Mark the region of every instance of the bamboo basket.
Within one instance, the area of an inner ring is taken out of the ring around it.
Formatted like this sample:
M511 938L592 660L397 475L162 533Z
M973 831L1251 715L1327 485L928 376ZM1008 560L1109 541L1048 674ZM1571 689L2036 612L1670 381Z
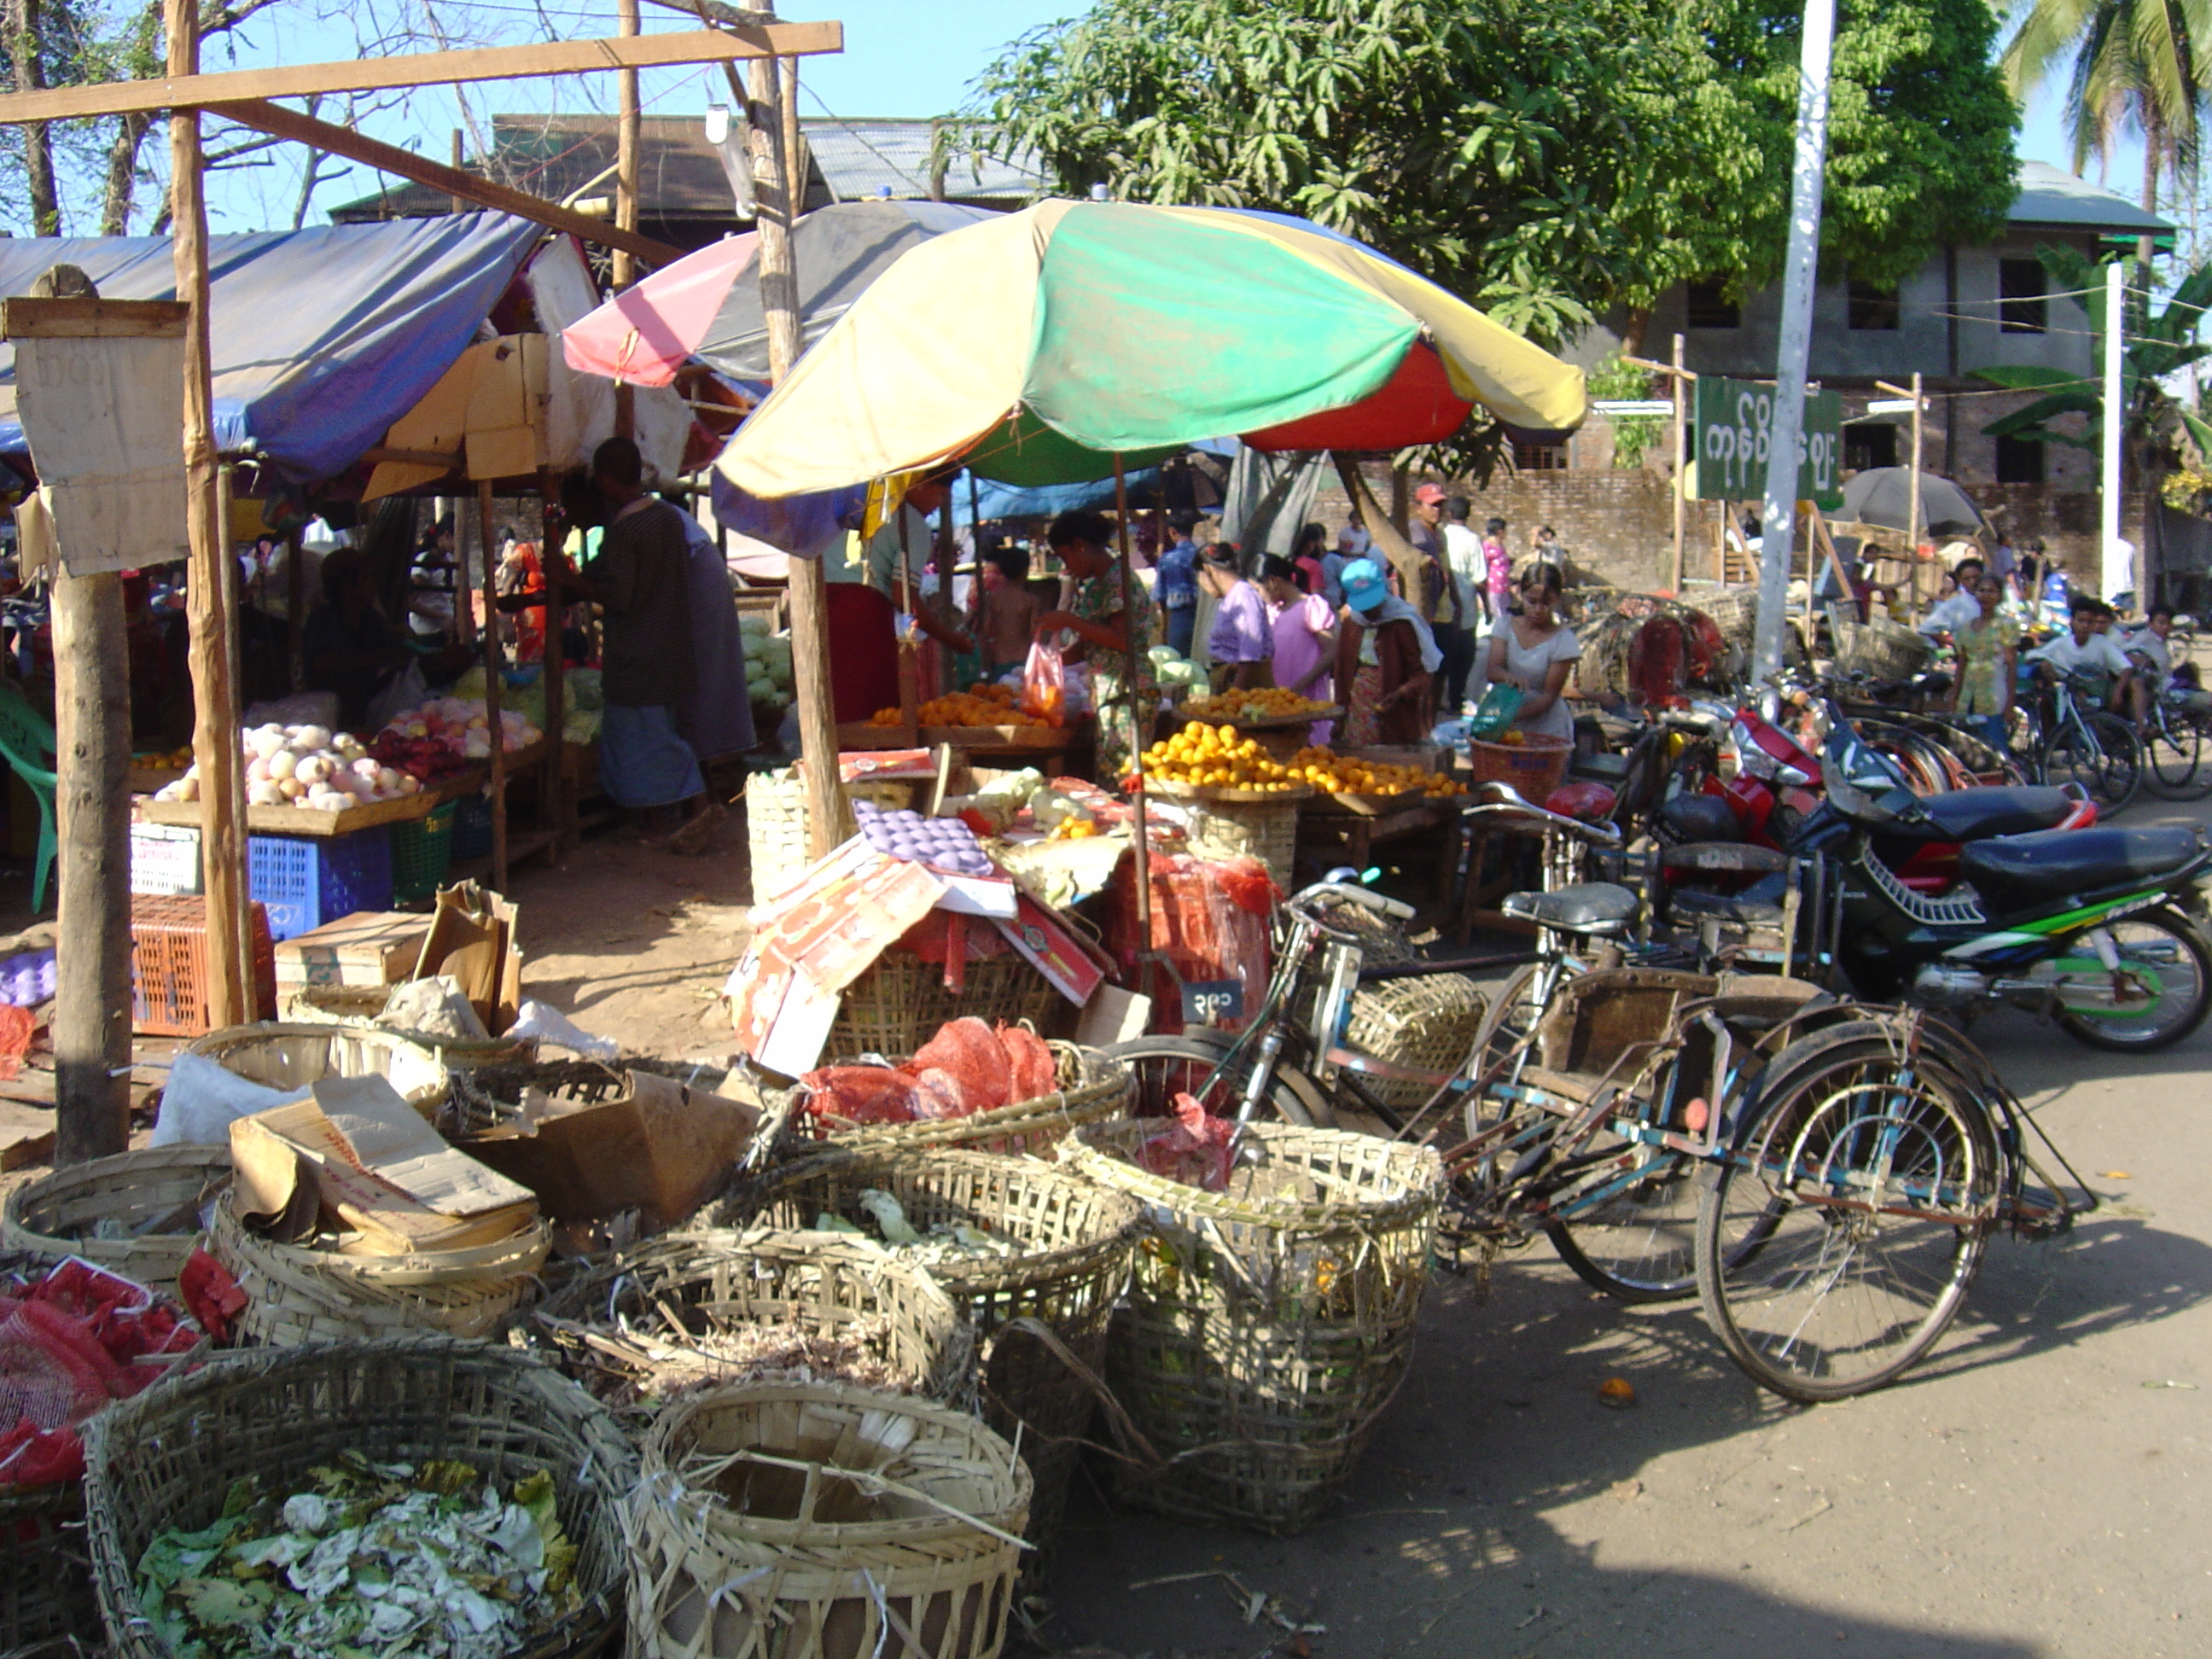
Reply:
M1188 843L1194 854L1216 860L1249 856L1263 864L1277 886L1285 892L1294 890L1293 867L1302 804L1298 798L1284 797L1246 803L1216 800L1204 803L1193 811Z
M72 1480L33 1486L0 1484L0 1654L65 1652L70 1639L94 1628L97 1613L83 1532L84 1491L82 1481ZM27 1249L0 1251L0 1287L8 1285L18 1272L42 1273L56 1264L52 1259Z
M1935 655L1935 644L1910 629L1894 623L1875 620L1862 623L1839 621L1835 623L1836 671L1842 674L1863 673L1875 679L1905 679L1926 666Z
M750 1190L725 1201L731 1222L801 1230L825 1212L866 1225L858 1197L864 1189L888 1191L918 1231L950 1222L968 1224L1018 1243L1020 1255L933 1263L926 1269L973 1325L982 1345L981 1372L986 1421L1019 1446L1035 1482L1030 1536L1041 1551L1058 1529L1082 1439L1097 1399L1091 1380L1103 1368L1108 1323L1127 1275L1140 1218L1134 1200L1048 1164L964 1151L930 1149L835 1152L773 1170Z
M1345 1047L1398 1066L1436 1073L1453 1073L1468 1059L1486 1010L1486 998L1473 979L1460 974L1437 974L1376 982L1358 988L1352 1000L1344 1037ZM1412 1080L1361 1075L1362 1086L1389 1106L1409 1108L1420 1107L1437 1093L1437 1086Z
M210 1059L251 1081L288 1091L303 1088L325 1078L382 1075L423 1115L434 1119L448 1092L448 1069L434 1048L396 1032L356 1025L268 1023L216 1030L191 1042L187 1051Z
M1004 1441L975 1419L904 1397L832 1384L742 1386L708 1392L663 1414L646 1438L639 1489L623 1513L633 1565L629 1592L630 1653L638 1659L995 1659L1005 1642L1031 1488L1027 1471Z
M590 1341L592 1328L615 1324L668 1347L684 1349L698 1327L723 1332L744 1325L789 1328L842 1340L857 1332L872 1357L894 1372L898 1387L934 1399L966 1402L975 1389L975 1335L961 1311L930 1275L866 1241L831 1232L697 1229L665 1234L617 1254L574 1277L538 1310L532 1323L549 1334L578 1380L634 1391L644 1370ZM715 1370L710 1352L701 1369Z
M403 1255L356 1255L283 1243L252 1234L235 1218L231 1194L218 1200L210 1240L213 1254L250 1298L238 1324L242 1335L276 1347L389 1337L412 1332L477 1339L494 1334L528 1295L550 1249L550 1230L541 1218L510 1237L477 1247Z
M846 989L823 1052L834 1054L908 1054L925 1045L943 1024L963 1017L975 1017L988 1024L1025 1024L1046 1030L1062 1000L1045 977L1015 951L964 964L964 989L957 994L945 989L941 966L894 944Z
M795 768L755 774L747 780L744 794L752 898L757 904L807 868L812 861L808 852L805 782ZM913 782L862 780L842 785L848 800L867 800L890 811L912 805Z
M232 1160L227 1146L189 1145L131 1152L66 1167L9 1193L0 1228L0 1246L63 1256L76 1255L174 1297L177 1276L202 1237L198 1213L206 1199L228 1184ZM131 1236L118 1239L98 1237L92 1230L102 1220L120 1224Z
M1041 1156L1078 1127L1128 1115L1135 1084L1126 1067L1098 1051L1057 1042L1049 1044L1054 1054L1060 1087L1054 1094L968 1116L829 1131L825 1138L837 1147L855 1152L930 1147L951 1147L1012 1156Z
M1520 744L1506 744L1474 738L1469 744L1469 775L1472 785L1501 781L1510 786L1528 801L1538 806L1563 781L1573 748L1571 739L1541 733L1525 733Z
M381 1025L377 1022L393 986L361 987L307 984L284 987L279 1002L280 1021L289 1024L339 1024L388 1032L432 1050L451 1072L482 1065L528 1060L538 1052L536 1040L459 1040L428 1032Z
M1060 1150L1076 1171L1133 1195L1146 1206L1149 1235L1139 1247L1131 1290L1109 1341L1108 1379L1123 1408L1164 1462L1117 1464L1113 1484L1118 1499L1183 1519L1237 1523L1281 1534L1311 1527L1356 1464L1410 1363L1416 1316L1427 1280L1443 1176L1436 1152L1346 1132L1249 1125L1229 1191L1212 1194L1152 1174L1129 1160L1160 1125L1139 1122L1087 1128Z
M629 1072L650 1073L708 1092L718 1089L727 1074L726 1068L636 1056L609 1062L590 1060L540 1061L527 1060L489 1063L452 1073L450 1095L439 1127L450 1137L481 1133L520 1115L526 1091L535 1089L567 1101L594 1105L627 1091Z
M354 1453L380 1461L459 1460L507 1489L539 1471L555 1476L558 1522L578 1551L574 1578L582 1602L552 1630L507 1659L580 1659L603 1650L617 1632L627 1563L618 1507L635 1483L636 1455L611 1413L540 1360L507 1348L422 1334L389 1340L235 1352L157 1385L94 1419L87 1431L88 1534L100 1607L117 1659L173 1659L172 1650L140 1614L136 1565L150 1540L166 1528L200 1528L218 1519L233 1482L251 1474L276 1492L307 1483L312 1468Z

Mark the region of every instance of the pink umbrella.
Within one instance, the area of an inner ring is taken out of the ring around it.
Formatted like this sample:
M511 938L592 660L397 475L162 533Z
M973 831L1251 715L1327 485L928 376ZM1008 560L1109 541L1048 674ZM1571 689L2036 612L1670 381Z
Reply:
M671 384L679 368L690 359L718 316L737 276L751 263L757 239L756 232L728 237L659 270L605 303L562 332L563 356L571 369L638 386L661 386Z

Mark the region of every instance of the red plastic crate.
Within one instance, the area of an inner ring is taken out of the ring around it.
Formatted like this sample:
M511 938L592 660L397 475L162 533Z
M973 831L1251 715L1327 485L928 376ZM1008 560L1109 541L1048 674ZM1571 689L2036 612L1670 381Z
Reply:
M197 1036L209 1030L205 900L199 896L136 896L132 902L133 1029L143 1035ZM276 1012L276 984L273 949L265 907L258 902L252 905L254 999L258 1018L272 1018Z

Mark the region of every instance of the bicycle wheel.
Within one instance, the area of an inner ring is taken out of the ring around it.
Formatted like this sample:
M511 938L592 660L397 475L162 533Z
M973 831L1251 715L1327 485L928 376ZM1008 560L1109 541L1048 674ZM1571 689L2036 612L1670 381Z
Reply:
M1804 1039L1778 1057L1762 1087L1759 1110L1732 1159L1716 1166L1704 1186L1697 1237L1698 1289L1705 1315L1731 1357L1763 1387L1809 1403L1851 1396L1889 1382L1927 1352L1954 1318L1980 1261L2001 1185L1995 1131L1972 1088L1926 1048L1907 1059L1888 1022L1856 1022Z
M1234 1117L1239 1110L1256 1055L1256 1044L1239 1055L1235 1065L1215 1074L1229 1047L1188 1036L1141 1037L1107 1047L1102 1051L1129 1069L1135 1084L1132 1115L1164 1116L1171 1114L1177 1094L1194 1094L1212 1116ZM1323 1092L1310 1077L1279 1063L1264 1103L1280 1121L1299 1127L1335 1127L1335 1119Z
M2145 761L2148 772L2144 782L2156 793L2171 799L2196 799L2212 791L2212 771L2203 769L2203 735L2194 725L2179 721L2169 712L2163 712L2144 740Z
M2063 1030L2088 1047L2117 1051L2148 1051L2170 1046L2195 1030L2212 1010L2212 946L2199 927L2179 912L2160 908L2142 913L2109 925L2125 979L2121 986L2081 939L2069 946L2069 956L2039 966L2035 978L2049 968L2057 1003L2054 1016Z
M2131 804L2140 789L2145 769L2142 743L2130 722L2101 710L2085 717L2100 757L2099 781L2090 786L2102 813L2117 814Z
M1587 1200L1567 1201L1560 1216L1546 1223L1546 1231L1558 1255L1584 1282L1627 1304L1648 1304L1681 1299L1693 1293L1697 1286L1695 1251L1699 1194L1697 1161L1664 1148L1632 1143L1605 1130L1594 1138L1589 1151L1601 1159L1626 1155L1632 1161Z
M1467 1062L1468 1075L1480 1080L1524 1046L1542 1012L1542 1003L1535 998L1535 986L1546 963L1527 963L1514 975L1488 1004ZM1470 1095L1465 1110L1465 1129L1470 1139L1498 1120L1499 1113L1487 1105L1480 1091Z

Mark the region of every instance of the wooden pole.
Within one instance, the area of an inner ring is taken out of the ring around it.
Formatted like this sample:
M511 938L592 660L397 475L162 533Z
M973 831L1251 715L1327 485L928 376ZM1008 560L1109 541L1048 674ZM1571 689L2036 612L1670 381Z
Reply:
M228 464L217 465L217 514L222 537L220 568L222 577L222 607L228 625L227 665L232 687L242 687L240 572L232 532L232 469ZM244 966L244 988L249 1004L246 1019L258 1019L262 1012L252 974L254 943L250 893L235 908L232 917L240 960ZM240 749L234 744L228 810L235 823L246 823L246 782Z
M792 216L781 93L796 91L796 64L782 76L770 60L756 58L748 64L749 130L757 210L757 264L767 332L771 381L780 386L795 363L801 349L799 301L791 230ZM807 801L810 858L821 858L845 838L848 830L828 664L825 574L820 559L793 557L789 562L788 598L793 639L793 676Z
M477 483L477 505L485 616L483 636L486 686L485 696L492 815L494 889L504 893L508 886L507 778L501 715L502 665L497 621L496 575L492 542L493 483L487 479Z
M181 428L186 476L186 525L190 550L188 593L189 659L196 705L194 750L199 778L210 1023L218 1029L250 1018L249 967L238 951L246 895L246 848L240 818L231 810L240 756L237 711L227 635L235 622L223 611L223 560L228 556L226 533L220 523L211 386L210 274L198 112L180 107L171 116L171 212L176 297L191 307L186 325ZM173 78L197 75L199 54L198 14L187 0L164 0L168 73Z
M1908 544L1915 563L1914 583L1916 592L1919 586L1917 567L1921 533L1921 483L1923 433L1923 374L1917 370L1912 376L1911 392L1912 403L1909 468Z
M1135 665L1149 646L1134 636L1133 578L1125 469L1118 451L1114 458L1123 618L1128 642L1128 689L1134 817L1132 870L1135 880L1139 962L1149 960L1152 949L1146 781L1141 757L1148 745L1146 723L1152 711L1144 708ZM1110 714L1100 708L1094 713L1102 725ZM1110 791L1119 781L1109 779L1100 782Z
M571 802L565 740L565 667L562 637L566 605L560 591L548 580L544 591L543 659L545 692L546 730L552 761L546 772L544 810L541 811L541 827L550 829L555 836L552 855L556 863L564 859L571 843ZM552 556L567 532L556 470L549 466L540 468L541 514L541 568L550 570Z
M1687 475L1685 460L1686 418L1685 368L1685 337L1678 332L1673 336L1672 417L1672 448L1670 469L1674 487L1672 509L1672 590L1679 599L1685 580L1686 491Z
M617 230L634 235L638 228L641 126L638 71L632 68L618 70L617 171L616 200L616 223ZM617 291L631 286L636 279L636 259L629 249L617 246L611 254L611 284ZM638 0L617 0L617 33L620 37L636 37L641 33Z

